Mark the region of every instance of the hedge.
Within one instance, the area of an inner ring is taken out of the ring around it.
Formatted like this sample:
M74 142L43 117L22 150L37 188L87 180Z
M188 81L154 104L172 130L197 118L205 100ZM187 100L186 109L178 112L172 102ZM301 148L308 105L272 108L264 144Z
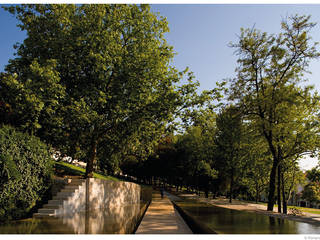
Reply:
M0 129L0 221L24 218L31 214L32 210L45 194L51 186L52 164L52 160L49 147L38 138L27 134L16 131L13 127L7 126L1 126Z

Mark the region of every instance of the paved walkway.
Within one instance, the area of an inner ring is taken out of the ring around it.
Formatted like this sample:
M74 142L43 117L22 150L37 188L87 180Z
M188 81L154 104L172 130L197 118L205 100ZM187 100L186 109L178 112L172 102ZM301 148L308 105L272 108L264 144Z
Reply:
M135 234L192 234L192 232L177 211L173 206L169 199L165 195L162 199L159 193L153 193L152 197L152 201L148 208L147 212L146 212L144 217Z

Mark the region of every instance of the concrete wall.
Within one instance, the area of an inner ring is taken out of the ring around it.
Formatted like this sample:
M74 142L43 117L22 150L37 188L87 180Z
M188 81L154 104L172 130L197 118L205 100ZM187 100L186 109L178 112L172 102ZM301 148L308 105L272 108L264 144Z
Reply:
M75 190L73 195L63 202L63 207L57 211L57 215L66 215L71 214L82 211L92 211L98 209L107 209L112 212L119 212L124 205L140 203L140 198L141 188L138 184L127 182L116 182L114 181L91 178L88 179L79 186L79 189Z
M140 197L141 187L137 184L129 182L122 182L110 181L99 179L89 179L89 209L95 209L103 207L109 209L117 209L123 205L139 203L140 201Z

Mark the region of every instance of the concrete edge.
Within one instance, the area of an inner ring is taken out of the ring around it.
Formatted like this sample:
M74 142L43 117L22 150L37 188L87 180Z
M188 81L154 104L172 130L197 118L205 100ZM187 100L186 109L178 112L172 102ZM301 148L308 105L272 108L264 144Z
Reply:
M147 212L148 208L152 201L151 199L150 201L148 201L145 205L140 211L140 214L142 211L142 213L133 230L132 234L135 234L139 227L144 217L146 212Z
M175 203L175 201L170 200L175 208L179 213L188 226L194 234L216 234L218 233L214 231L205 224L201 222L201 223L193 217L187 212L185 211Z

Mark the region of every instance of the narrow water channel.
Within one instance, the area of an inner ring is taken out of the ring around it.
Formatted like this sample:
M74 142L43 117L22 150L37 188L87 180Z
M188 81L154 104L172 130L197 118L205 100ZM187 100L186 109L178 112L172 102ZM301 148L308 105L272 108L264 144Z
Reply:
M40 218L32 218L24 220L12 222L0 225L0 233L3 234L121 234L132 233L141 217L146 206L147 202L141 202L141 203L126 205L111 209L98 209L88 212L77 212L73 214L56 217Z
M272 217L266 215L240 210L232 210L203 203L193 200L183 199L185 200L175 201L175 202L183 211L194 219L198 224L203 224L214 232L221 234L320 234L320 225L306 223Z

